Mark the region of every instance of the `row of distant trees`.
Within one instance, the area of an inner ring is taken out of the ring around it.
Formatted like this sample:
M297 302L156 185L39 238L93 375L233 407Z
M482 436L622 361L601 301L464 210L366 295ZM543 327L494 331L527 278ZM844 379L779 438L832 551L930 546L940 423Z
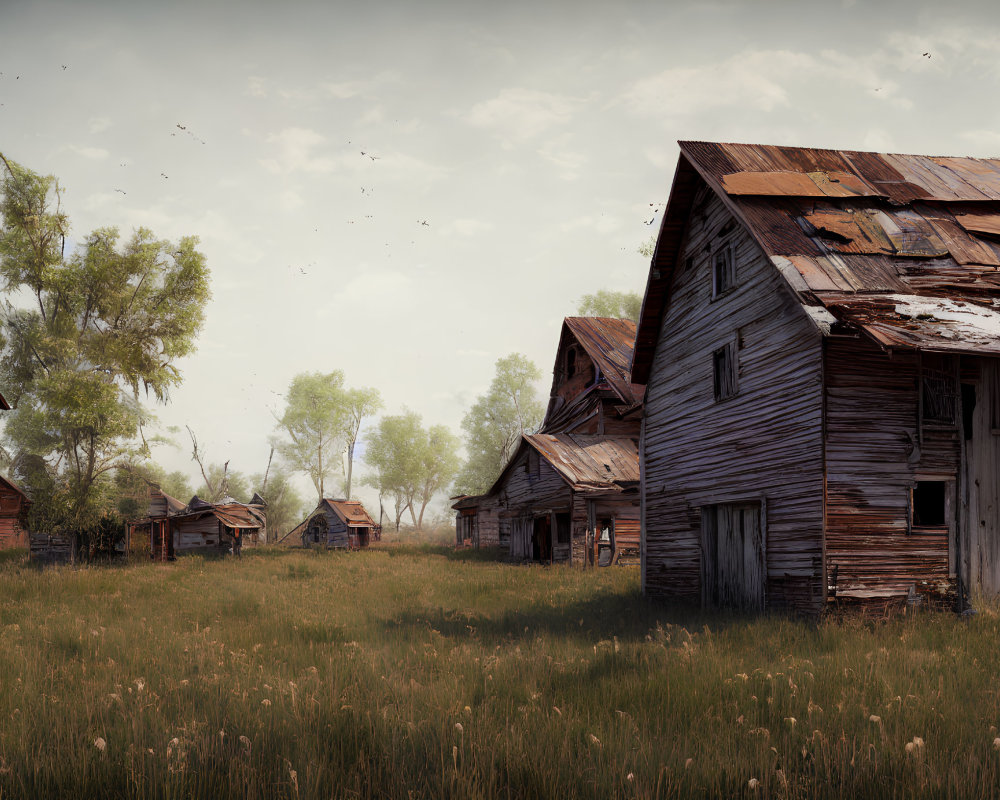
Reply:
M270 456L264 470L249 475L210 459L189 427L193 459L199 467L202 483L193 487L183 472L166 472L154 462L152 447L166 442L143 398L164 402L183 379L176 362L193 350L210 296L208 268L194 236L166 242L143 227L124 239L116 228L100 228L86 236L72 253L65 253L70 224L61 206L62 191L55 177L39 175L0 155L0 289L7 295L0 310L0 385L15 408L5 416L0 461L32 499L28 523L31 529L83 531L106 527L110 516L119 521L143 515L150 483L183 500L195 494L214 502L228 495L244 501L256 490L269 502L269 527L285 531L297 522L308 503L294 487L294 474L308 475L318 496L353 496L359 442L367 470L360 482L373 488L397 529L406 514L414 527L421 527L432 498L449 489L464 494L482 493L493 483L524 433L537 430L545 410L535 386L542 373L525 355L515 353L499 359L490 389L475 401L461 422L464 443L445 425L426 426L414 411L377 417L384 404L378 389L348 387L342 371L297 374L287 390L283 412L276 416ZM582 298L579 314L637 318L639 295L603 291Z

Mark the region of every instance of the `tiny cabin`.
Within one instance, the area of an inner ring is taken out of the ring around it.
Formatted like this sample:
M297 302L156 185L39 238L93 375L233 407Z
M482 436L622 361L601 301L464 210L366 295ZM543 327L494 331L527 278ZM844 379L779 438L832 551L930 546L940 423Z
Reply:
M30 503L26 495L13 483L5 478L0 477L0 549L17 548L27 548L29 544L28 532L23 526L21 520Z
M304 520L279 540L279 544L306 547L321 547L327 549L361 549L380 539L381 527L375 523L361 502L343 499L324 498Z
M496 499L488 495L465 495L451 498L454 502L451 507L456 511L456 547L487 548L499 546L499 520Z
M778 608L817 613L832 604L936 601L961 606L977 592L1000 594L1000 181L1000 161L684 141L652 260L632 364L632 378L646 384L641 473L644 592L751 611Z

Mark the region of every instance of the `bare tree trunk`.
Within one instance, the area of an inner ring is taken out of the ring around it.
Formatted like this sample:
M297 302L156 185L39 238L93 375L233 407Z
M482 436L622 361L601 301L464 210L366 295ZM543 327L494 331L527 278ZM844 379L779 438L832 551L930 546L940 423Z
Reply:
M352 477L352 471L355 442L349 442L347 448L347 463L346 486L346 499L351 499Z
M269 457L261 489L261 495L264 496L266 492L267 483L269 475L269 470L272 462L274 450L273 444L270 449Z
M189 426L185 426L189 433L192 443L192 457L198 464L205 483L208 488L210 493L214 496L215 490L212 486L205 469L199 448L196 436L193 431Z

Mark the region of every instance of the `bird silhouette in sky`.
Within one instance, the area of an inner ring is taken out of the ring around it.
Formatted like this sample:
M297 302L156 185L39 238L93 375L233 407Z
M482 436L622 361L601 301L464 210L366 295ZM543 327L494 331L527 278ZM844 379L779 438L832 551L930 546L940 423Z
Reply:
M429 226L429 222L426 220L418 220L418 223L423 226Z
M928 52L924 52L922 55L927 58L929 59L931 58L931 54Z
M127 193L123 190L119 188L115 188L114 191L117 192L122 193L120 194L126 195Z

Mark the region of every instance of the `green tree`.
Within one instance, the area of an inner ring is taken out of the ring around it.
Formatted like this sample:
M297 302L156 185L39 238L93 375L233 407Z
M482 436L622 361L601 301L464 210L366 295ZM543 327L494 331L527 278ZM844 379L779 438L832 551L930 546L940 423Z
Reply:
M268 540L275 541L300 522L305 513L303 499L292 483L290 474L280 467L272 467L267 474L266 485L263 474L256 474L251 479L251 484L267 503L266 509Z
M193 236L174 243L157 239L144 227L124 241L115 227L101 228L90 233L69 257L63 251L70 224L60 205L61 189L53 176L40 176L1 156L2 170L0 213L0 283L10 299L0 311L4 339L0 343L0 382L16 409L7 415L4 436L13 471L35 482L24 487L39 489L32 508L36 523L44 521L46 528L78 531L94 525L105 515L116 467L149 456L149 447L143 432L154 418L141 401L142 393L166 403L171 389L182 381L176 361L192 352L210 294L208 268Z
M328 373L302 373L295 376L290 384L285 411L278 421L279 430L288 438L274 437L273 444L277 452L293 471L305 472L311 478L320 500L325 496L326 481L334 467L339 463L339 456L345 446L345 430L348 426L348 413L345 406L344 375L339 369Z
M402 414L382 417L366 441L365 461L376 471L367 477L365 482L378 490L380 497L389 496L393 502L395 528L397 533L403 513L409 509L415 526L416 520L413 510L413 505L419 489L422 475L426 434L420 423L420 416L413 411L406 411Z
M416 496L420 504L419 514L415 524L418 529L422 529L425 510L435 494L446 489L457 473L460 465L458 453L460 441L446 425L434 425L427 430L422 443L422 473Z
M644 242L640 244L636 252L647 259L651 259L655 251L657 237L654 235Z
M577 308L577 313L584 316L608 317L612 318L627 319L638 322L642 301L642 296L635 292L621 292L603 289L593 294L587 294L582 297Z
M496 361L496 374L486 394L479 397L463 418L461 425L464 432L467 459L456 481L456 490L465 494L482 494L492 485L513 453L523 434L535 431L543 419L544 405L538 397L534 382L541 378L541 370L523 354L513 353Z
M352 492L352 479L355 450L361 427L364 418L375 414L384 406L378 389L367 387L355 389L348 389L344 394L345 415L343 432L345 441L346 453L346 468L345 497L350 499Z

